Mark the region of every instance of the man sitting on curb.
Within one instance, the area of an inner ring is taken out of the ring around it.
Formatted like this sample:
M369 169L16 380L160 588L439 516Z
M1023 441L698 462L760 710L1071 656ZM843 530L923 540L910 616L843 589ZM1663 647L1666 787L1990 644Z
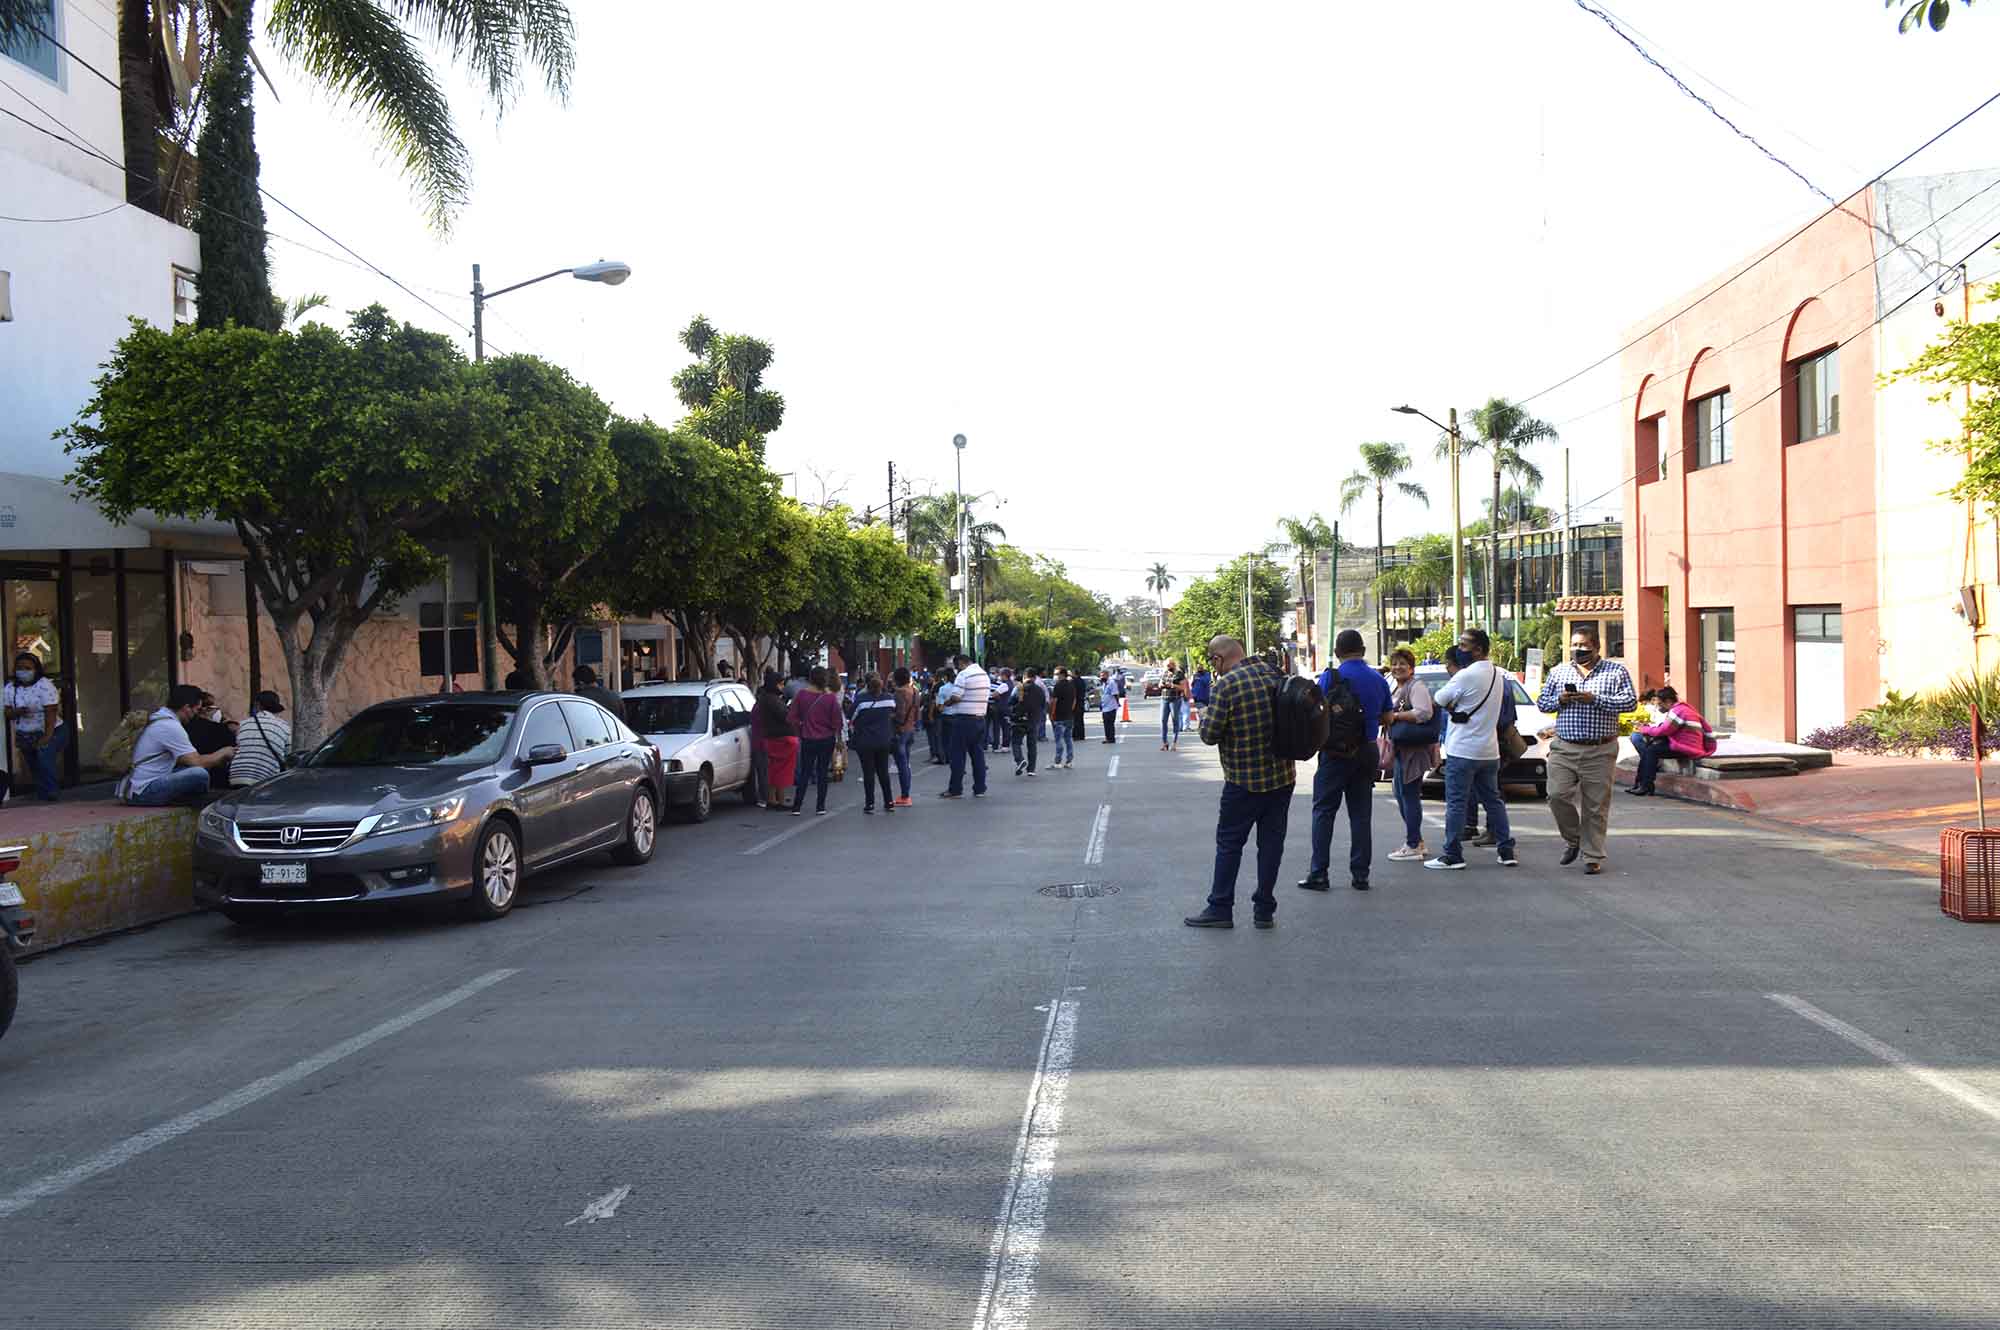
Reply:
M204 690L192 685L182 684L170 688L166 704L153 713L134 747L131 771L118 789L125 803L143 806L203 803L210 789L209 769L226 766L237 752L233 744L204 755L197 752L185 728L200 708Z

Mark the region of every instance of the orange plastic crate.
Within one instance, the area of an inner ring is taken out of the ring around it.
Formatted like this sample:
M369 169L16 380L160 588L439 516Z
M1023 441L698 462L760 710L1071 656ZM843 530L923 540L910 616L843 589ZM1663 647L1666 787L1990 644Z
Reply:
M2000 922L2000 829L1985 830L1953 827L1942 830L1940 845L1941 912L1966 922Z

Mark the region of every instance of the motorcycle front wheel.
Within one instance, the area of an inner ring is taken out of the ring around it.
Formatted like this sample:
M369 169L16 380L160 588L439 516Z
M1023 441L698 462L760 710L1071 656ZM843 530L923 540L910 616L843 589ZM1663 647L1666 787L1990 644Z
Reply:
M18 996L18 974L16 964L7 948L9 944L5 938L0 938L0 1037L4 1037L15 1012Z

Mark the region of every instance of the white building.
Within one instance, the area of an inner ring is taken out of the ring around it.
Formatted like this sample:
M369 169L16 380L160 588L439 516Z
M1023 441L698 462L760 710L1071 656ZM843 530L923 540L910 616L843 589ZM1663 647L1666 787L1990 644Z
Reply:
M90 396L100 367L135 316L163 326L191 316L198 247L192 232L125 204L119 92L93 69L115 78L119 62L106 5L48 0L46 29L57 43L31 38L0 49L0 144L0 270L6 322L0 322L0 636L8 652L34 649L63 686L65 714L79 740L70 749L70 778L96 758L97 741L127 707L155 701L178 669L175 558L220 547L200 529L142 520L120 527L75 501L61 481L70 466L54 433L70 423Z

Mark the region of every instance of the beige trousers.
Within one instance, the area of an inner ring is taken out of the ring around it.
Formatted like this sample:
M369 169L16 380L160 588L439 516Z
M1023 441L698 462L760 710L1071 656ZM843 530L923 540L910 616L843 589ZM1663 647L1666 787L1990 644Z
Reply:
M1558 739L1552 741L1548 759L1548 797L1558 830L1566 846L1578 846L1586 863L1600 863L1605 857L1607 827L1620 744L1577 745Z

